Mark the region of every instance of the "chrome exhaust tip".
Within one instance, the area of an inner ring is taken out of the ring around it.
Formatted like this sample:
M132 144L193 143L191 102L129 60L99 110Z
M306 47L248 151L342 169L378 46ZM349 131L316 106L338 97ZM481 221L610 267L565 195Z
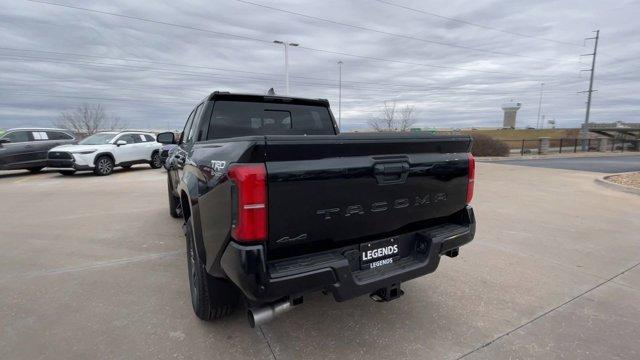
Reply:
M255 308L249 308L247 312L248 319L249 323L252 328L262 325L274 319L275 317L288 311L293 307L293 305L290 300L285 300L287 301L278 302L264 306Z

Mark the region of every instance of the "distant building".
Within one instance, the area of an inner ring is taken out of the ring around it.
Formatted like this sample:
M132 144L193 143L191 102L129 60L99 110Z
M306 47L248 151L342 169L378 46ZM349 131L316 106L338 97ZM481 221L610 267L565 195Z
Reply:
M507 128L514 129L516 126L516 113L520 108L522 104L519 102L511 102L501 105L504 112L503 124L503 128Z

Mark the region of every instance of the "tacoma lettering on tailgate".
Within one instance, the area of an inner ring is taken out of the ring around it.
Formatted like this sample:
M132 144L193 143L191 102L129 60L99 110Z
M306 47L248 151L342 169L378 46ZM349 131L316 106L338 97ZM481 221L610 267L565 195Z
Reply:
M408 198L402 198L391 201L382 201L374 202L367 206L360 204L349 205L342 208L337 207L325 209L320 209L316 211L316 215L321 215L326 221L338 216L343 216L347 217L357 215L364 215L370 213L376 213L410 207L424 206L440 202L445 201L447 197L446 193L435 193L433 194L427 194L423 196L416 196L412 199Z

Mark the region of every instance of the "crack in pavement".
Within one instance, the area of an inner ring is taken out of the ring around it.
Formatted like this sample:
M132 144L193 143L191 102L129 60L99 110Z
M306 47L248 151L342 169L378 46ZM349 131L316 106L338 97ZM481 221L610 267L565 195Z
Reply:
M266 343L267 344L270 351L274 360L277 359L275 354L268 339L265 334L263 329L262 326L258 326L259 329Z
M131 263L167 257L174 256L180 254L184 254L185 250L178 250L169 252L150 254L133 257L110 260L98 262L86 265L73 266L46 270L32 271L23 273L11 274L0 277L0 282L23 278L31 278L41 276L62 274L66 273L100 269L102 268L123 265Z
M611 277L601 282L587 290L562 303L559 305L552 308L530 320L524 323L480 346L460 356L456 360L462 359L476 352L485 348L503 338L521 329L534 322L559 309L579 298L608 283L639 266L640 266L640 261L634 265Z

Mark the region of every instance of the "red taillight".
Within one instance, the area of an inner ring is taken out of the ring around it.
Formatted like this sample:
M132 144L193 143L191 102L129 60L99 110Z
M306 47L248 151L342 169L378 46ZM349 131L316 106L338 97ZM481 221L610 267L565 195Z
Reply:
M235 193L233 197L234 205L231 234L233 238L239 241L261 241L267 239L267 200L266 177L266 169L264 164L235 164L230 166L228 176L235 185Z
M474 190L475 170L475 159L473 155L472 154L468 154L468 178L466 198L466 204L470 203L473 197Z

